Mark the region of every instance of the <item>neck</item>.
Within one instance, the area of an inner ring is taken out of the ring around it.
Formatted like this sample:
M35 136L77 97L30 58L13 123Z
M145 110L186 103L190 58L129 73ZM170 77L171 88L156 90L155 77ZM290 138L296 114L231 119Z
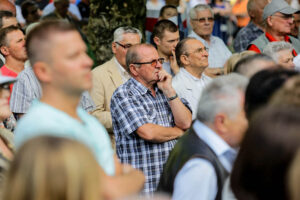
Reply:
M154 88L154 82L150 82L150 84L148 81L148 83L138 77L133 77L134 79L144 86L149 89L154 97L156 96L156 94Z
M169 61L169 57L171 56L166 55L162 52L161 51L159 48L157 49L159 56L159 57L164 58L164 59L167 63Z
M68 114L69 115L73 118L77 119L77 120L81 121L78 115L77 114L77 107L79 103L80 99L80 95L71 95L67 94L61 90L56 89L56 88L44 86L42 86L43 94L40 101L49 105Z
M210 39L211 35L203 35L199 37L203 38L208 44L210 43Z
M193 76L200 79L204 70L206 69L204 68L197 68L189 66L184 66L185 69Z
M283 34L276 32L275 32L272 30L268 28L267 27L266 32L272 35L272 37L278 41L284 41L285 37Z
M24 61L16 60L10 57L6 57L6 61L5 66L9 69L13 71L18 74L24 69Z
M258 27L265 32L265 30L264 26L260 23L257 22L253 20L251 22L254 24Z

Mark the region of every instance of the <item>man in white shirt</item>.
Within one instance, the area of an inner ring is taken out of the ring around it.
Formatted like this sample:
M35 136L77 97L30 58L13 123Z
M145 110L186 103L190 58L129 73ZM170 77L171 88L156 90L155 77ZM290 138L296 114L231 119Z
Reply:
M176 58L177 62L180 67L180 70L172 80L172 84L177 93L181 98L185 98L190 104L193 114L193 119L197 118L196 117L197 104L198 104L202 91L205 87L211 80L211 78L207 76L203 73L208 65L208 55L207 48L198 40L194 38L186 38L178 43L175 50L176 54Z
M93 79L93 86L90 92L92 98L96 106L95 110L92 114L101 122L108 131L108 132L112 134L112 120L110 110L110 101L113 93L116 89L118 87L127 81L131 77L127 71L125 70L126 66L126 54L128 49L133 45L141 43L142 36L139 30L135 28L131 27L121 27L115 30L112 45L112 51L114 55L112 59L101 65L97 67L92 71Z
M208 58L209 66L206 70L209 74L214 75L218 75L223 73L223 66L227 60L231 55L231 53L227 47L221 39L215 36L212 36L212 34L214 23L214 15L212 10L209 5L200 4L192 8L189 13L190 19L190 23L193 29L189 37L194 37L202 42L209 50L209 56Z
M248 124L243 107L244 107L244 91L249 79L237 74L232 74L220 77L213 80L205 89L199 102L197 117L187 134L181 137L170 154L159 183L159 190L173 194L172 200L182 199L197 200L208 200L221 199L222 188L227 177L231 170L236 154L236 149L239 145L242 139Z

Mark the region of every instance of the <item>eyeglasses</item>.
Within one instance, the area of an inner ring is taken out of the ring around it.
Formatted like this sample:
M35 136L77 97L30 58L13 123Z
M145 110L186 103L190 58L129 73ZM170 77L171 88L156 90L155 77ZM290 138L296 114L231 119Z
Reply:
M139 65L144 64L151 64L151 67L156 67L158 62L161 64L165 63L164 62L164 58L157 58L159 59L155 59L151 61L147 62L137 62L132 64L136 64Z
M114 42L125 49L129 49L132 45L133 44L126 44L124 45L118 42Z
M285 20L292 19L294 19L294 16L292 15L271 15L274 16L279 17Z
M202 53L210 51L208 50L210 49L206 47L202 48L201 47L197 49L193 52L189 53L186 52L185 55L187 56L192 53Z
M201 23L203 23L207 21L209 22L213 22L214 21L214 17L208 17L206 18L192 19L193 21L197 21Z
M3 83L5 84L0 84L0 90L10 90L10 84L8 83Z

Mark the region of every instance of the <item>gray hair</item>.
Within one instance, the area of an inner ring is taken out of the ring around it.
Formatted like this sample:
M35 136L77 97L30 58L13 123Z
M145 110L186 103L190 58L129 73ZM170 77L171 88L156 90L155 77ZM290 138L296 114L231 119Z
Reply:
M235 73L231 73L231 74L219 77L213 80L203 91L202 95L198 104L197 117L200 121L204 122L213 123L216 115L221 112L226 114L231 119L236 117L243 107L241 108L240 104L242 96L241 97L241 92L244 93L247 86L249 79L241 75Z
M264 48L263 53L272 57L275 62L278 63L278 52L285 50L292 52L293 48L293 46L289 43L284 41L281 41L277 42L271 42Z
M190 19L196 19L197 17L197 12L199 12L205 10L209 10L213 16L214 14L212 9L209 5L205 4L199 4L195 6L190 10L189 15Z
M187 47L186 42L190 40L196 40L196 38L192 37L188 37L182 40L176 45L175 50L176 60L179 67L183 67L183 66L180 59L181 55L187 54L186 53Z
M120 27L115 30L113 36L113 42L119 42L123 40L123 35L128 33L137 34L138 34L140 38L140 42L142 39L142 35L139 29L133 27L127 26L125 27Z

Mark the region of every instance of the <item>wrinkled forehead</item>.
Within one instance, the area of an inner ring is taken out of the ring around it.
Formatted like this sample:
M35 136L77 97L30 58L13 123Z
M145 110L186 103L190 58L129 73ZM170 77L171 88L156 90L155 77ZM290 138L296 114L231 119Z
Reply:
M209 10L211 9L207 9L203 10L197 10L196 13L198 18L201 17L212 17L213 15L213 13Z

